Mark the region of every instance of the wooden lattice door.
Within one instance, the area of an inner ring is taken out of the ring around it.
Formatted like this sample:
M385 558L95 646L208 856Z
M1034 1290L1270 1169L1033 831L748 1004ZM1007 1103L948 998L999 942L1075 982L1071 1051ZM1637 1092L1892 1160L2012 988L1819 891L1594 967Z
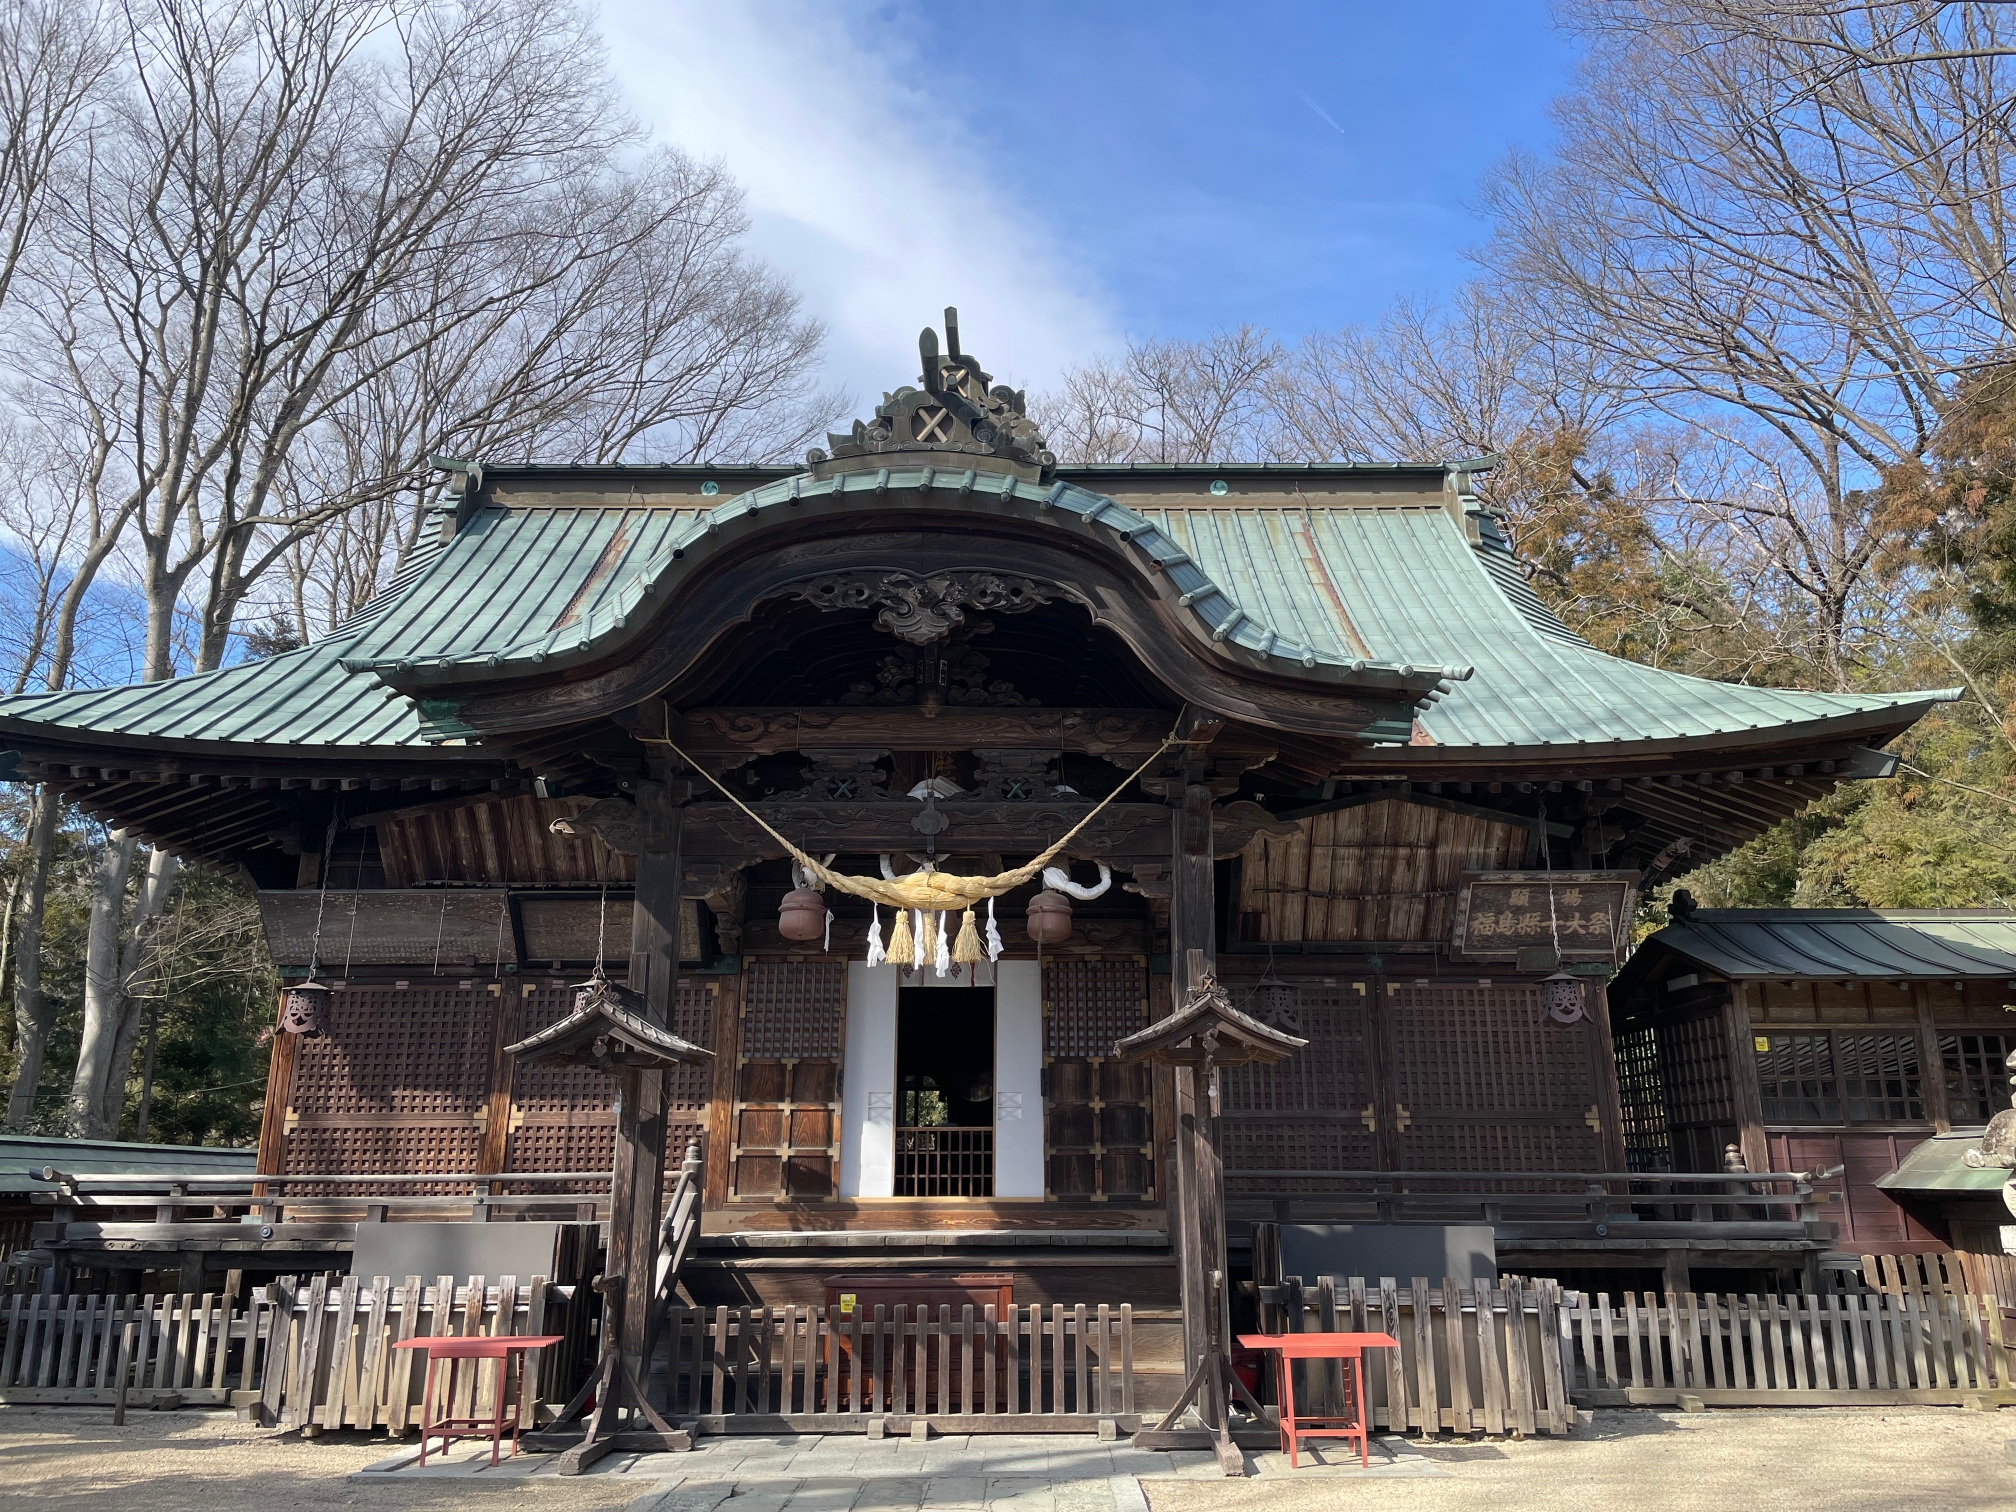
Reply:
M1111 1058L1113 1043L1147 1024L1147 965L1140 956L1111 959L1064 959L1045 962L1043 983L1046 1186L1050 1197L1086 1200L1154 1200L1155 1178L1151 1124L1151 1069L1145 1064L1120 1064Z
M821 1199L837 1191L840 1063L847 969L843 961L752 962L745 977L732 1129L733 1196L739 1199Z
M1374 1130L1378 1121L1368 1039L1368 981L1299 981L1294 1020L1277 1026L1308 1040L1308 1046L1278 1064L1229 1068L1221 1072L1221 1109L1218 1146L1227 1171L1294 1170L1323 1171L1376 1169L1379 1163ZM1271 1192L1314 1190L1321 1185L1289 1178L1239 1178L1241 1189ZM1252 983L1233 983L1234 1000L1243 1003Z
M505 1170L533 1172L604 1172L612 1166L615 1119L613 1078L594 1068L546 1064L512 1068L509 1090L510 1123L504 1161ZM666 1074L668 1121L666 1156L668 1170L677 1170L689 1142L701 1143L703 1155L713 1067L704 1062L679 1066ZM573 1009L573 983L555 979L522 982L507 1032L510 1042L523 1039L559 1020ZM717 1010L724 990L722 979L682 976L678 981L672 1031L692 1043L712 1048Z
M1593 1025L1588 1019L1567 1027L1550 1021L1542 1007L1537 982L1451 983L1383 984L1386 1030L1390 1036L1396 1164L1399 1169L1454 1171L1602 1170L1603 1147Z
M350 985L333 992L326 1035L301 1042L288 1102L283 1172L291 1174L466 1173L479 1169L491 1099L493 1054L503 983L434 979L419 985Z

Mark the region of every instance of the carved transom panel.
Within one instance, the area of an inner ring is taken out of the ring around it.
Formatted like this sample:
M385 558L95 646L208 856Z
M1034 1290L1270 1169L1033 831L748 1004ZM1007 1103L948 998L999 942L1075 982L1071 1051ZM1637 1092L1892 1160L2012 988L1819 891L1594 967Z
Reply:
M783 587L781 595L800 598L825 611L876 609L875 627L914 645L923 646L944 639L967 623L967 609L1017 614L1050 602L1058 590L1029 578L983 571L946 573L920 577L902 570L866 573L822 575Z

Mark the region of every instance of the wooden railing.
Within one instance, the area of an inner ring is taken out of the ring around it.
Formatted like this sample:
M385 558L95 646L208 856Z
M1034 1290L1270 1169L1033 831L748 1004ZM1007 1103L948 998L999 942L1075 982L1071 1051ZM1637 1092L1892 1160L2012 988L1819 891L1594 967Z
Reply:
M32 1194L36 1204L66 1209L81 1217L97 1209L154 1206L156 1223L233 1222L243 1215L271 1224L339 1215L371 1219L464 1216L479 1223L492 1215L586 1208L591 1219L597 1202L593 1192L553 1191L553 1187L608 1187L610 1172L468 1173L423 1174L349 1173L275 1175L240 1174L68 1173L47 1166L29 1174L57 1185L57 1191ZM348 1188L354 1195L329 1195Z
M1552 1280L1488 1282L1442 1281L1438 1286L1419 1276L1403 1287L1393 1278L1321 1278L1312 1285L1290 1276L1277 1286L1258 1287L1262 1332L1384 1332L1400 1341L1400 1348L1367 1352L1365 1392L1369 1423L1396 1432L1524 1435L1565 1433L1574 1425L1564 1370L1561 1290ZM1311 1415L1332 1415L1342 1410L1344 1385L1339 1365L1312 1362L1298 1367L1297 1408Z
M1692 1397L1702 1405L1955 1405L1977 1400L1984 1405L2016 1405L2016 1343L1991 1300L1958 1293L1771 1295L1693 1294L1570 1294L1560 1316L1571 1339L1571 1391L1584 1405L1671 1405Z
M1634 1173L1242 1169L1226 1168L1228 1210L1244 1217L1296 1221L1319 1216L1334 1220L1606 1225L1614 1221L1662 1226L1768 1224L1791 1232L1822 1217L1834 1194L1815 1189L1815 1173Z
M990 1126L936 1126L899 1126L895 1131L895 1162L894 1195L901 1197L982 1197L994 1195L994 1129Z
M859 1431L876 1418L897 1429L921 1417L945 1432L1088 1431L1104 1418L1126 1432L1138 1427L1133 1366L1132 1307L1014 1306L1003 1317L996 1306L958 1310L875 1306L870 1313L814 1307L667 1309L664 1333L670 1414L698 1419L703 1432Z

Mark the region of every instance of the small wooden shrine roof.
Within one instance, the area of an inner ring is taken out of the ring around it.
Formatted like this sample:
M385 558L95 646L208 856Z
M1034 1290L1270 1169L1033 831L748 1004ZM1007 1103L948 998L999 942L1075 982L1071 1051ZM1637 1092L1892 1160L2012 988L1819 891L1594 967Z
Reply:
M607 1068L624 1067L659 1068L713 1059L714 1053L653 1024L621 1003L628 990L606 984L603 991L589 993L586 1005L530 1037L506 1047L505 1054L530 1062L558 1062Z
M1731 981L1949 980L2004 979L2016 986L2016 914L1997 910L1697 909L1688 917L1648 936L1612 985L1613 1000L1648 987L1678 959Z
M1263 1023L1233 1006L1223 988L1207 976L1202 988L1193 990L1185 1004L1168 1016L1114 1043L1113 1056L1120 1060L1150 1059L1173 1064L1198 1064L1205 1058L1202 1042L1208 1035L1216 1039L1211 1058L1218 1065L1276 1062L1305 1047L1309 1042Z

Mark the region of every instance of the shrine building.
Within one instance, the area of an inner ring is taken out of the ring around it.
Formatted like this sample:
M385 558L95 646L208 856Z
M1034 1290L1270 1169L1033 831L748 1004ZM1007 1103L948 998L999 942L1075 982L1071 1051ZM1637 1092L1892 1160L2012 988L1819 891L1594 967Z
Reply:
M282 974L332 991L277 1038L257 1159L267 1174L437 1177L477 1218L513 1174L607 1172L616 1122L608 1078L578 1065L519 1065L506 1050L560 1020L596 964L639 992L645 1017L713 1057L665 1071L655 1158L670 1171L699 1146L705 1223L678 1280L696 1301L817 1301L830 1273L891 1268L1010 1274L1019 1299L1177 1305L1167 1208L1175 1102L1169 1070L1115 1060L1114 1043L1172 1012L1172 964L1200 949L1243 1011L1308 1043L1284 1062L1222 1070L1214 1101L1235 1258L1253 1223L1308 1212L1410 1212L1431 1194L1505 1204L1631 1171L1604 985L1625 956L1638 892L1743 843L1843 782L1887 779L1886 745L1950 693L1797 692L1703 680L1600 653L1545 608L1472 482L1491 459L1381 465L1061 465L1024 407L960 348L956 326L922 341L923 373L798 466L450 464L456 484L412 557L369 608L308 647L168 683L7 698L0 724L15 780L48 782L94 818L252 884ZM1800 1264L1832 1241L1808 1225L1765 1260L1712 1227L1561 1220L1501 1211L1500 1263L1543 1267ZM943 915L884 906L817 875L993 879L1063 842L1053 873ZM345 1228L323 1221L270 1270L344 1263ZM76 1266L123 1264L80 1221L51 1241ZM356 1222L386 1210L353 1182Z

